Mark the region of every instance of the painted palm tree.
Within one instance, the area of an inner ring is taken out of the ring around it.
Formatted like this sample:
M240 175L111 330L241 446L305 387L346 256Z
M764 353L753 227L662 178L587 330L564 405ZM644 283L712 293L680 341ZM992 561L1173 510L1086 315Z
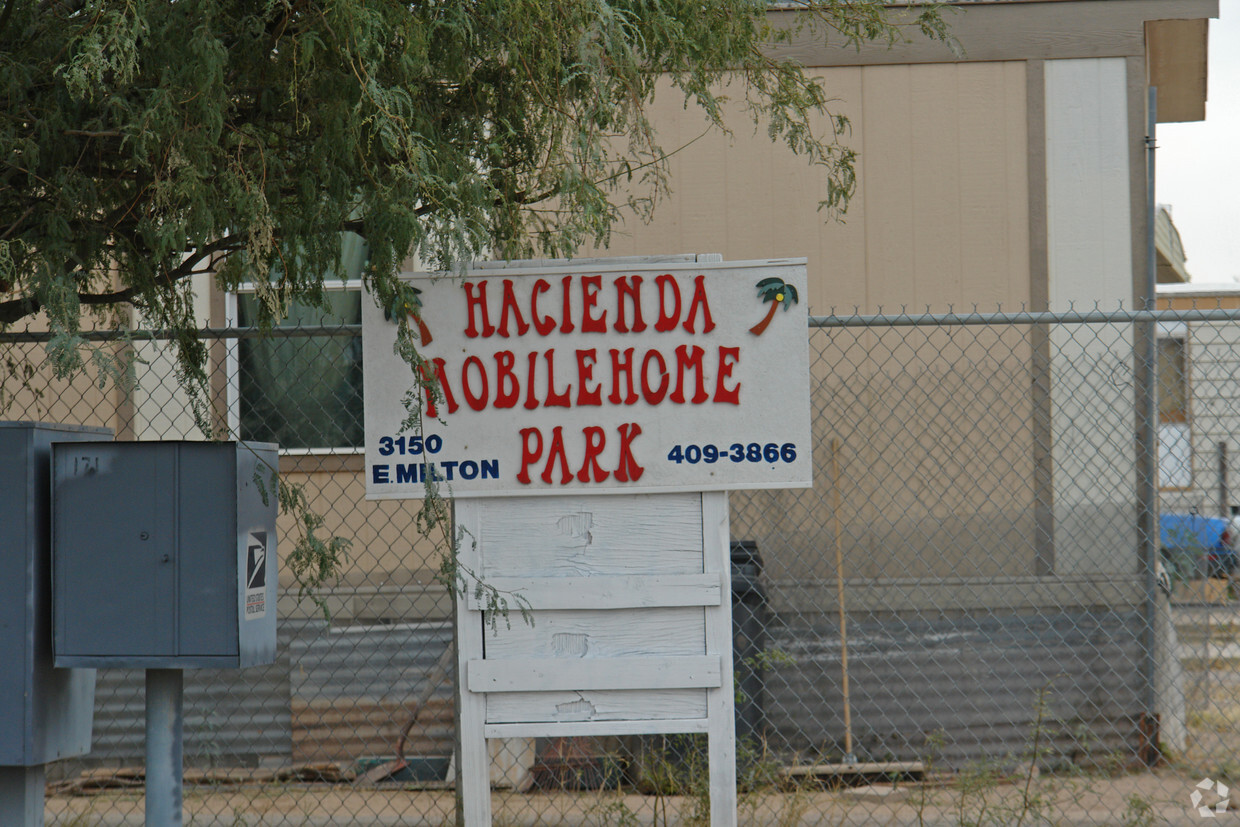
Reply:
M777 277L767 277L756 283L758 294L762 301L771 304L765 316L749 330L753 335L761 335L773 319L776 309L782 305L785 311L798 302L798 294L796 288Z
M430 344L433 338L429 329L421 317L422 303L420 299L421 289L411 287L411 296L407 297L400 293L395 301L391 310L385 311L385 319L392 320L403 312L415 323L418 329L422 346Z

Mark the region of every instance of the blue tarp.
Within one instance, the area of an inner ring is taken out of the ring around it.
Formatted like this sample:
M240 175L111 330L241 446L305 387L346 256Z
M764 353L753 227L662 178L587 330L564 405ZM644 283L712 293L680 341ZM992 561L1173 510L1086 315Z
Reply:
M1199 550L1230 551L1221 543L1221 536L1228 523L1225 519L1198 515L1170 513L1160 515L1160 544L1163 549L1188 551Z

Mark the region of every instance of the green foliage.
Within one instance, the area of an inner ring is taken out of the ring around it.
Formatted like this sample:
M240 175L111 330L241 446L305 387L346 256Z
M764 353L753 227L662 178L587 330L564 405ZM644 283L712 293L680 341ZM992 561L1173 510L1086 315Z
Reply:
M48 349L61 377L93 362L102 375L122 380L131 367L83 341L83 318L113 330L131 325L130 308L140 311L143 326L170 331L178 355L178 377L203 431L213 436L205 343L195 335L193 274L209 274L221 291L254 284L263 328L282 318L293 300L324 308L324 285L346 278L341 259L342 231L359 233L370 252L362 280L380 308L416 307L417 299L395 276L409 255L446 270L478 257L568 256L587 242L605 246L612 224L627 209L645 217L667 186L667 156L647 112L658 85L722 130L728 97L826 176L826 209L840 214L855 186L852 151L841 143L848 121L829 112L829 92L779 49L801 39L847 44L903 40L908 32L947 39L937 5L891 10L872 0L806 0L776 14L758 0L489 0L391 3L384 0L0 0L0 330L42 312L53 334ZM299 540L286 562L309 589L338 567L346 541L318 537L323 522L306 508L304 496L280 483L281 505L296 517ZM397 350L417 370L418 320L399 312Z
M351 541L346 538L334 536L324 539L319 533L326 519L311 509L302 486L293 484L282 478L276 479L272 469L272 483L277 489L280 512L294 518L293 549L285 553L283 563L299 585L298 600L309 597L323 613L325 620L330 619L329 607L317 592L317 587L334 579L345 561Z
M1149 800L1133 792L1126 797L1121 824L1125 827L1152 827L1159 819L1158 814L1153 805Z
M368 242L372 264L365 281L383 307L399 298L394 273L410 253L444 269L479 256L569 255L587 241L604 244L630 185L638 185L631 206L646 209L666 186L666 153L646 113L660 78L719 129L729 94L772 134L821 168L830 184L826 207L842 211L854 186L851 151L836 141L848 125L838 118L825 136L814 131L814 116L828 110L828 92L777 49L797 37L846 43L903 39L908 29L943 38L943 21L934 5L896 19L880 3L827 0L767 19L766 3L743 0L647 3L597 0L480 0L468 3L291 0L168 2L160 0L4 0L0 14L0 265L0 325L42 310L72 345L84 310L128 304L140 308L150 326L180 330L193 326L192 294L182 285L191 272L213 272L221 289L257 282L268 323L294 298L314 303L328 280L341 278L339 230L355 230ZM187 337L176 340L186 366L201 366L203 344ZM67 345L57 355L71 367L82 357Z
M448 545L440 545L440 566L435 576L436 581L453 593L455 599L463 600L472 594L473 599L484 607L485 622L495 634L502 619L507 629L512 629L510 612L515 606L524 623L532 627L536 624L531 605L523 593L503 590L485 582L478 573L461 563L456 552L464 542L476 542L462 528ZM442 498L429 491L417 518L420 530L427 515L442 511L441 522L446 526L449 508ZM451 536L449 527L443 529L444 536ZM423 532L423 536L430 536L430 530Z

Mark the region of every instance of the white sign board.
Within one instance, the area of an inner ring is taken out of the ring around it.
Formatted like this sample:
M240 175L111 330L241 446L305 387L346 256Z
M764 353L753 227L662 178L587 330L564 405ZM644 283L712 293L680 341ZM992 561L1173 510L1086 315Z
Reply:
M596 259L592 261L478 269L461 276L403 274L421 293L421 351L437 377L442 397L428 401L409 366L394 351L396 325L390 314L364 302L363 320L367 497L375 498L421 497L428 477L440 482L442 492L455 497L694 491L802 487L812 485L805 259L747 262L677 261L658 263ZM403 430L410 393L424 399L421 419Z

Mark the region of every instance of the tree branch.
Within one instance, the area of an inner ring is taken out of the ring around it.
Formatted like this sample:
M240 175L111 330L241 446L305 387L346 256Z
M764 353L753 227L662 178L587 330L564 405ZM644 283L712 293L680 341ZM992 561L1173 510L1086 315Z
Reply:
M200 271L195 269L195 265L205 259L209 259L219 253L234 251L243 246L242 236L228 236L197 249L197 255L186 259L178 266L155 278L154 287L161 289L170 289L179 281ZM35 295L26 294L0 303L0 325L7 325L39 312L45 306ZM77 297L80 304L94 306L125 303L130 302L141 292L138 286L132 285L123 289L106 293L78 293ZM78 269L69 274L69 278L78 278L87 275L84 270Z
M21 223L32 214L35 208L35 204L31 204L17 219L16 218L3 233L0 233L0 241L8 238Z
M121 137L122 133L116 130L92 131L69 129L65 129L62 134L73 136L79 136L92 138Z

